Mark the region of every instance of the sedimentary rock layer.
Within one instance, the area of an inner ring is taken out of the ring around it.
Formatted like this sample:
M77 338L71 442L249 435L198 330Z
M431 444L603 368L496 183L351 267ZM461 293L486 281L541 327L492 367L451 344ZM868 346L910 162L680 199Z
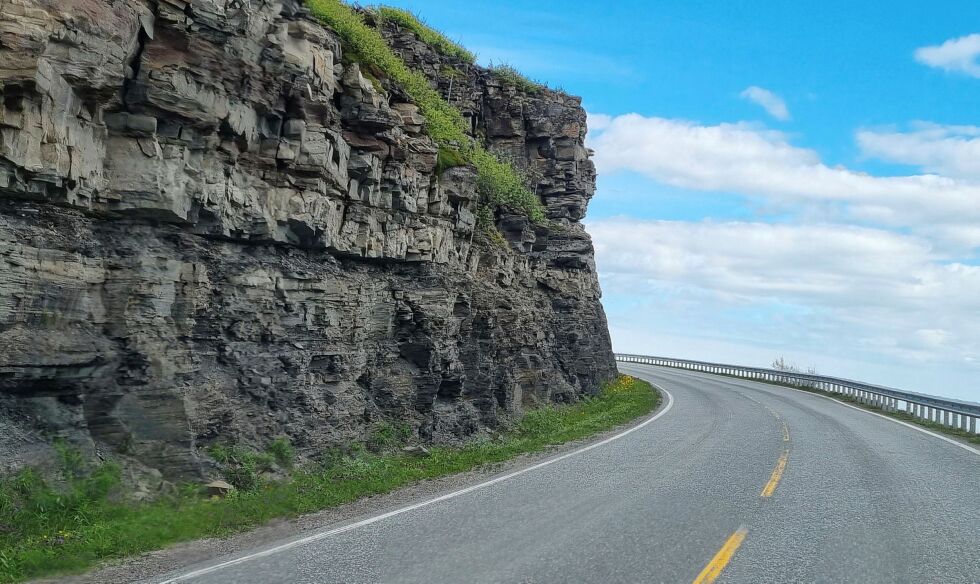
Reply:
M262 446L275 436L287 436L302 454L364 438L380 420L406 421L423 441L453 441L484 432L530 404L569 400L594 391L615 372L589 238L580 223L594 188L594 169L583 143L586 119L578 98L547 90L522 92L483 69L443 57L394 24L384 27L385 36L410 66L420 69L471 122L474 136L522 169L548 209L546 226L499 208L494 219L507 244L495 244L474 226L478 199L475 171L466 166L436 173L437 147L424 133L424 119L398 88L372 78L344 54L338 36L317 22L295 0L0 0L0 472L43 460L55 438L170 478L193 478L211 473L204 447L217 442Z

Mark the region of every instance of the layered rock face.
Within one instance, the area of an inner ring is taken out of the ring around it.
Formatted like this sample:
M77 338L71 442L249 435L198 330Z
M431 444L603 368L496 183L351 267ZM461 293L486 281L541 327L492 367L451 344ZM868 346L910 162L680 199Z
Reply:
M448 442L479 434L533 404L571 400L595 390L615 372L589 238L580 223L594 188L594 168L583 145L586 119L578 99L550 91L520 92L479 68L451 62L395 26L383 31L409 65L420 69L471 119L474 136L527 172L549 212L547 227L499 210L496 219L508 245L495 244L476 228L476 174L467 166L436 173L437 147L423 132L424 120L398 89L370 79L345 58L337 35L313 20L295 0L0 0L0 473L46 458L56 438L171 478L196 478L212 472L204 448L215 442L262 446L275 436L287 436L302 454L364 438L381 419L407 422L423 441Z

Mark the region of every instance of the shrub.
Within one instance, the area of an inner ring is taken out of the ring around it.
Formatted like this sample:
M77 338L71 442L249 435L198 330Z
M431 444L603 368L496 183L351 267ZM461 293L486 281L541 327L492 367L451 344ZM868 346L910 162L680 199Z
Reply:
M254 451L232 446L213 445L208 452L214 460L220 463L220 471L225 480L238 489L245 491L253 490L260 486L260 473L271 470L276 459L273 454Z
M468 165L469 162L458 149L443 146L439 146L436 169L437 174L440 176L447 170L451 168Z
M530 80L513 67L506 64L490 67L491 72L498 80L511 85L522 91L533 94L542 92L545 87L543 84Z
M384 420L375 427L367 441L367 447L374 452L380 452L402 446L408 442L412 434L412 429L408 424L402 423L393 424Z
M274 440L269 446L268 451L273 457L278 464L284 468L291 468L295 460L295 451L288 439L281 437Z
M417 104L426 120L425 127L427 132L440 147L454 149L466 160L474 165L478 172L481 196L489 203L510 207L525 214L537 223L545 220L544 208L537 196L525 187L521 178L511 165L503 162L483 148L467 135L465 121L459 111L443 99L422 74L409 69L387 44L379 32L366 24L360 14L340 0L307 0L311 13L336 31L342 39L346 50L352 53L358 61L382 72L395 81Z
M462 60L469 63L475 63L476 57L473 53L448 38L440 32L428 26L417 16L406 10L385 6L380 6L375 9L375 13L381 23L392 22L411 31L423 42L444 55Z

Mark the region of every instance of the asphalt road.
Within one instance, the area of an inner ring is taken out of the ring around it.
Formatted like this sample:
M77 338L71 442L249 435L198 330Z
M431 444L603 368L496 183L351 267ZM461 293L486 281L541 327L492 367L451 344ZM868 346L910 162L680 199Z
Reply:
M672 395L671 408L654 421L622 437L528 472L428 505L280 550L258 550L232 558L223 558L170 575L171 581L197 584L330 583L653 583L730 582L980 583L980 454L929 435L815 395L763 384L648 366L621 365L622 370L655 382Z

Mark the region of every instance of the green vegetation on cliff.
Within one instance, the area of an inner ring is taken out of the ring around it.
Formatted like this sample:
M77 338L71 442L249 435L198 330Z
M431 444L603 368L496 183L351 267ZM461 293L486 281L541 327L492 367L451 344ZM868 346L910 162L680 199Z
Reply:
M48 574L77 571L89 568L104 560L135 555L182 541L228 535L280 517L291 517L347 503L364 496L385 493L414 482L466 471L608 430L654 411L661 397L648 383L622 375L596 395L574 404L542 407L527 412L516 425L494 439L472 443L461 448L435 447L426 452L401 450L412 432L399 424L380 423L365 444L326 454L318 464L287 472L293 461L292 448L283 440L274 441L264 453L248 452L238 448L220 447L211 451L231 479L242 487L225 497L206 498L191 484L177 492L148 503L126 504L115 498L120 484L120 467L110 462L90 468L72 450L62 448L63 479L59 485L51 485L32 469L0 482L0 583L9 583ZM263 479L258 470L276 465L284 480Z
M480 195L486 202L520 211L536 222L542 222L545 218L544 208L537 196L526 187L521 176L512 165L499 159L474 141L466 132L467 127L462 115L435 90L421 73L411 70L392 50L378 31L365 23L362 15L340 0L306 0L311 12L340 35L348 52L353 53L353 59L385 74L401 87L417 104L426 120L425 128L428 134L443 148L457 151L461 157L478 169ZM417 27L425 27L415 19Z
M490 67L491 73L499 80L505 83L515 86L518 90L533 94L541 92L545 87L543 84L530 80L511 65L503 64Z
M419 17L406 10L385 6L380 6L375 9L375 13L381 22L392 22L411 31L422 41L444 55L470 63L475 63L476 57L473 53L451 40L441 33L424 24Z

